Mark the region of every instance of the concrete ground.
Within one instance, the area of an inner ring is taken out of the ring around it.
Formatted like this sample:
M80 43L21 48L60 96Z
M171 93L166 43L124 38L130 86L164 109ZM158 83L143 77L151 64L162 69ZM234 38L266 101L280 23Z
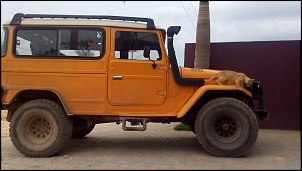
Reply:
M15 169L28 170L81 170L85 169L110 170L168 170L266 170L301 170L301 131L278 130L260 129L257 141L244 157L236 158L221 158L212 156L202 149L195 136L191 131L176 131L172 128L179 123L166 124L152 123L148 123L146 131L140 132L123 131L121 126L114 123L96 125L92 132L82 139L72 139L67 147L60 153L53 157L45 158L29 158L24 156L15 149L10 140L8 130L9 124L5 119L5 112L1 111L1 120L1 170L11 170Z

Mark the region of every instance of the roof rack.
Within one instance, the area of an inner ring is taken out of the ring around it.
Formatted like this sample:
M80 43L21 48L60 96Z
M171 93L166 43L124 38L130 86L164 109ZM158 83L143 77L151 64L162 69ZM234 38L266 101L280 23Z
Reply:
M142 22L146 22L147 24L147 28L150 29L155 29L155 25L153 19L149 18L134 17L116 16L98 15L61 15L43 14L30 14L16 13L10 23L12 25L20 25L21 23L22 18L61 18L65 19L68 18L81 19L79 18L86 19L99 19L99 20L103 19L118 20L129 21Z

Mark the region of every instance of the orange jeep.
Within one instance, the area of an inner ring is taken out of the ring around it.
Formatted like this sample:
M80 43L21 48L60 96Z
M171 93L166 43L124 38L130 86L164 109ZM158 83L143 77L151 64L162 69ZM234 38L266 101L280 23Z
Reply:
M145 131L147 123L159 123L182 122L191 127L202 147L212 155L224 157L236 157L244 155L256 141L258 133L258 119L268 119L268 113L265 109L262 94L262 87L259 81L254 81L250 88L243 84L243 88L237 87L235 81L231 80L224 84L220 84L216 81L206 81L220 70L186 68L178 66L173 45L173 38L180 30L180 26L171 26L166 30L155 26L152 19L145 18L117 16L28 14L16 13L10 22L3 25L3 34L1 38L1 70L2 110L8 110L7 119L10 123L10 136L15 148L27 157L48 157L56 154L66 145L71 138L82 138L91 132L96 124L114 122L118 124L122 123L122 129L126 131ZM166 33L168 55L165 48Z

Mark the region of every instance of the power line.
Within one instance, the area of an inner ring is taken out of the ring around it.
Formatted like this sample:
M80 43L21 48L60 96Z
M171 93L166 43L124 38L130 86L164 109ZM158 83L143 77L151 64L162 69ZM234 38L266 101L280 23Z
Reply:
M7 2L12 4L16 6L18 6L22 8L31 12L34 12L22 6L12 2L8 1Z
M185 11L191 22L194 28L196 29L196 27L193 23L189 15L184 6L182 2L180 0L180 2L182 5Z
M216 42L216 39L214 33L210 27L210 30L212 33L214 39Z
M3 8L4 10L9 10L15 13L16 10L11 8L11 7L8 6L5 4L1 3L1 5L3 5L6 6L6 8ZM2 8L1 9L2 9Z
M198 21L198 16L196 11L194 7L193 6L192 2L190 1L192 7L196 15ZM216 42L216 39L214 33L210 27L210 30L212 33L214 39Z
M197 13L194 7L193 6L192 2L190 1L192 7L196 15L196 17L198 17Z

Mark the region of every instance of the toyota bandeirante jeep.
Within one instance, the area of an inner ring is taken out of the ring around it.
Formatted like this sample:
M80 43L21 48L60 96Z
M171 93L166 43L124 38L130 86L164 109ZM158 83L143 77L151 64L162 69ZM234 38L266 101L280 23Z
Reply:
M231 80L226 83L220 84L216 81L206 81L220 71L211 69L195 69L178 66L172 39L180 32L180 26L171 26L166 30L155 26L153 19L148 18L117 16L29 14L16 13L10 22L3 25L4 34L1 38L1 68L2 110L8 110L7 119L10 123L9 131L12 142L16 149L26 156L31 157L46 157L55 155L68 143L71 138L82 138L91 132L96 124L107 123L122 123L122 129L126 131L145 131L148 123L159 123L182 122L191 127L201 145L206 151L215 156L226 157L238 157L243 155L255 144L258 134L258 119L268 119L268 113L265 109L262 92L262 87L259 81L255 81L249 87L244 83L242 88L236 86L235 81ZM167 38L167 53L164 45Z

